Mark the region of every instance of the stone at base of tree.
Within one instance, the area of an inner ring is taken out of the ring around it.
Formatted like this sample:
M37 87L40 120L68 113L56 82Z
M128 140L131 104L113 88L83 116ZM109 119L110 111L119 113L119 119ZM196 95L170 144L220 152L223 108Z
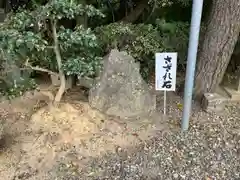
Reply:
M238 91L233 88L225 86L224 89L228 95L230 97L231 101L240 101L240 91Z
M219 112L223 111L228 100L223 96L219 94L215 93L205 93L203 98L202 105L203 110L207 112Z
M57 75L50 74L52 75L50 75L51 81L53 86L60 86L60 77ZM67 76L66 79L66 88L65 89L67 90L72 88L73 84L73 77L71 76Z
M89 102L91 107L95 108L108 115L113 116L117 116L123 119L136 119L144 116L150 114L155 111L156 105L156 98L155 94L151 92L147 84L141 76L140 72L140 67L139 63L136 63L133 57L124 52L120 52L117 50L112 50L108 56L104 59L103 70L100 77L96 78L97 80L96 84L90 89L89 96Z

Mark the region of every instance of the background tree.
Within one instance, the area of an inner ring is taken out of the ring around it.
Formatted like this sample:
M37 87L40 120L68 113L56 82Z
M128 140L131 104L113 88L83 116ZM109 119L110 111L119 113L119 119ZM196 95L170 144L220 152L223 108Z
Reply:
M199 57L196 71L195 86L195 94L196 98L201 98L204 93L209 92L215 92L217 87L221 82L232 55L234 48L239 36L240 28L240 0L213 0L210 12L208 18L206 22L206 29L203 35L203 40L200 46Z
M111 48L117 48L126 51L134 57L136 61L140 61L142 74L147 81L155 71L154 64L154 52L173 51L179 52L178 66L178 70L185 70L186 56L188 42L189 24L191 16L191 0L144 0L140 1L132 0L92 0L88 1L84 0L79 1L69 0L35 0L27 3L26 6L19 4L21 8L13 12L9 13L8 17L0 29L0 44L5 53L4 58L9 62L14 62L18 67L23 68L26 58L30 61L27 62L33 67L39 67L50 70L55 73L58 73L59 67L56 58L56 52L54 48L55 38L54 40L53 22L56 21L56 29L60 53L62 60L62 69L65 76L70 75L81 77L89 77L93 78L101 63L100 58L106 55ZM96 8L105 14L105 18L90 15ZM11 53L6 49L10 43ZM6 66L2 63L4 70ZM29 69L25 72L31 72Z

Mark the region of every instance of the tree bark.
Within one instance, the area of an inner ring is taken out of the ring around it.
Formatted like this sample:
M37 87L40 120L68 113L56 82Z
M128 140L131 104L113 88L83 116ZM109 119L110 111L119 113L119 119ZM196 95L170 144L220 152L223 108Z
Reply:
M54 104L58 103L60 102L63 95L65 91L66 83L66 81L64 73L62 69L62 60L59 47L57 32L56 27L56 22L55 19L52 23L52 27L54 42L54 50L56 57L58 68L59 75L60 79L60 86L54 100Z
M86 13L81 16L76 17L76 22L77 26L82 25L83 25L83 27L87 28L88 26L88 17ZM86 3L87 5L86 0L79 0L79 3L83 4L81 5L86 5Z
M148 1L144 0L143 0L141 1L140 1L136 7L129 13L131 14L129 14L119 21L119 22L128 23L132 23L137 20L142 13L148 6Z
M221 82L232 55L233 51L239 35L240 29L240 0L213 0L211 11L208 18L207 23L206 31L204 35L203 41L200 47L199 56L196 72L195 81L195 98L202 98L203 94L209 92L211 93L216 91L216 89Z

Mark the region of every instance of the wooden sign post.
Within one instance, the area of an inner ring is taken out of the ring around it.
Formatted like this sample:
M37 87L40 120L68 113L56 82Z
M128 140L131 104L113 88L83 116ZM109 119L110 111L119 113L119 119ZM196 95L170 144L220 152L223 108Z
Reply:
M167 91L175 91L176 87L176 82L177 62L177 52L169 53L165 52L167 53L156 53L155 56L155 89L160 91L164 91L164 115L166 115L166 111Z

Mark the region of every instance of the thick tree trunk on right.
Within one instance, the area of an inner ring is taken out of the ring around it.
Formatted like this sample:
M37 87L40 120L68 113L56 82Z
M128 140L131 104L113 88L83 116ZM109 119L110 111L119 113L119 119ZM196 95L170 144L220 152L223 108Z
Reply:
M195 98L201 98L204 93L209 92L215 92L217 87L221 82L232 55L233 51L239 35L240 29L240 0L213 0L212 8L208 20L206 30L203 41L201 45L196 73L195 82Z

